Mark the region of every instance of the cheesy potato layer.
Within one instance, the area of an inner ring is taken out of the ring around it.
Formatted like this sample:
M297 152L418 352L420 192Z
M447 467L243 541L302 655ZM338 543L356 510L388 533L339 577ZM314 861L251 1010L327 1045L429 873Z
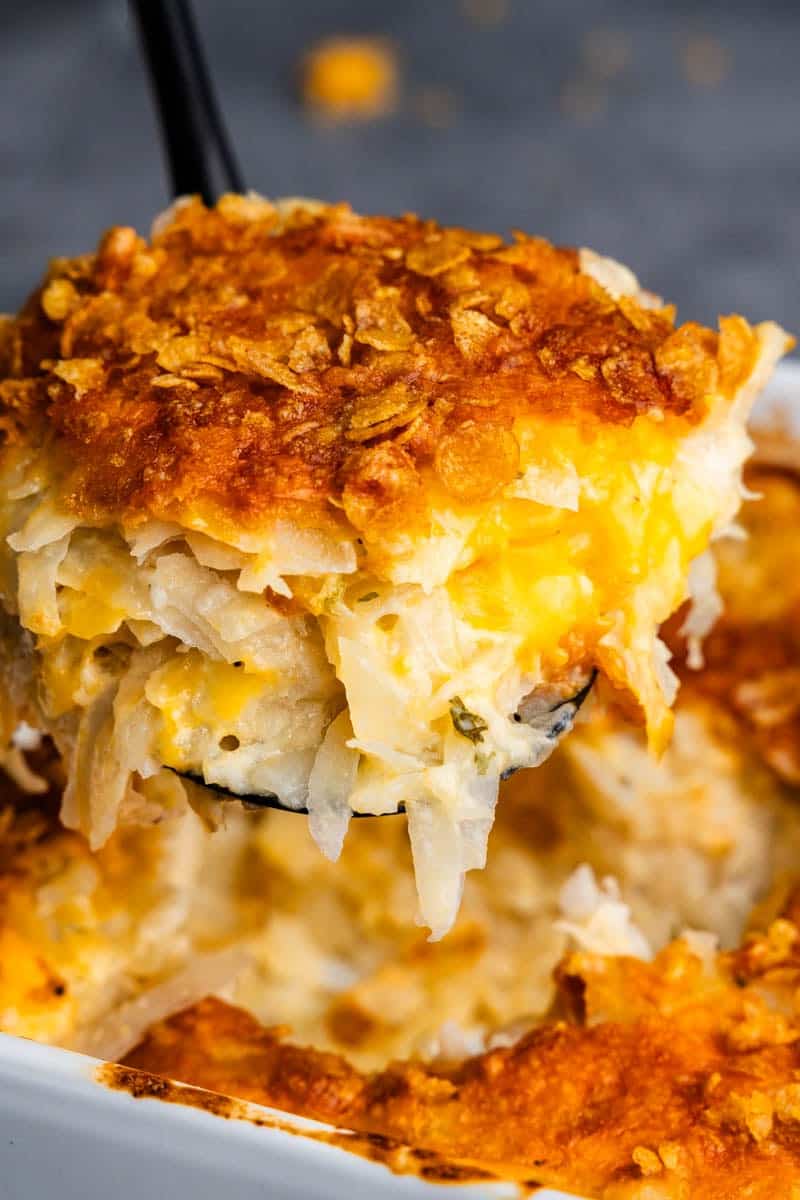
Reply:
M94 255L57 262L28 304L0 333L2 590L9 726L19 715L52 732L70 764L64 818L100 845L131 810L130 789L168 767L247 797L271 797L309 812L312 832L326 854L337 857L352 812L407 812L423 919L439 937L455 919L465 871L483 864L500 777L543 761L574 714L564 703L600 672L644 721L655 750L668 740L675 683L657 628L704 579L703 554L737 512L749 406L789 340L777 326L723 317L718 331L683 325L617 263L520 235L515 242L420 220L358 217L344 207L228 196L213 211L184 200L158 221L149 243L122 227L107 234Z

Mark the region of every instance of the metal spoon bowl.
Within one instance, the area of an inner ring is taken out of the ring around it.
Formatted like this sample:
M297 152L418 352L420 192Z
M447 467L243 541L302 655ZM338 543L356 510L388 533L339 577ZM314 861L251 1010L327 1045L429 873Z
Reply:
M593 670L587 682L579 691L549 707L526 703L514 717L520 721L544 732L547 738L555 743L570 730L577 714L590 692L595 681L597 672ZM182 778L210 790L222 800L240 803L246 809L271 809L293 813L308 814L308 807L295 808L287 806L274 792L263 795L239 795L216 783L209 783L200 775L188 772L174 772ZM352 817L357 818L390 815L396 815L405 811L402 803L395 812L376 814L353 811ZM511 768L502 775L505 780L522 768Z

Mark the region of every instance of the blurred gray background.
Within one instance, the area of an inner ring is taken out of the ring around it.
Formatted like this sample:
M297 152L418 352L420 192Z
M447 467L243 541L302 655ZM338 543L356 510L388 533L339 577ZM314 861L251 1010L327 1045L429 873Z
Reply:
M797 262L800 246L800 4L795 0L702 0L681 3L617 0L196 0L196 9L229 126L251 186L269 195L300 194L348 200L361 211L415 211L453 222L507 231L518 226L563 243L587 244L628 261L649 286L676 301L683 318L712 319L718 311L740 310L751 318L776 317L795 332L800 326ZM146 227L167 198L153 114L124 0L2 0L4 34L0 48L0 236L3 248L0 308L14 308L33 285L48 255L86 250L112 221ZM402 88L395 110L379 120L325 127L303 110L296 87L297 62L318 38L333 34L378 33L391 39L401 60Z

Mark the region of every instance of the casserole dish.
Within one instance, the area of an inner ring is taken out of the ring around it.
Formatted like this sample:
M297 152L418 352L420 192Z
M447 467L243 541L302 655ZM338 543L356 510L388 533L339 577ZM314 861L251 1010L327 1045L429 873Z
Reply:
M376 1200L443 1195L445 1188L410 1175L399 1175L338 1145L323 1144L314 1138L327 1131L318 1123L238 1101L231 1120L204 1106L212 1094L181 1087L171 1094L176 1103L141 1097L103 1082L107 1068L94 1058L0 1034L0 1134L3 1200L30 1200L56 1194L63 1200L114 1195L120 1200L148 1197L242 1200L352 1200L359 1196ZM522 1194L515 1183L482 1183L460 1185L458 1195L495 1200ZM542 1200L565 1200L564 1194L545 1189L538 1194Z

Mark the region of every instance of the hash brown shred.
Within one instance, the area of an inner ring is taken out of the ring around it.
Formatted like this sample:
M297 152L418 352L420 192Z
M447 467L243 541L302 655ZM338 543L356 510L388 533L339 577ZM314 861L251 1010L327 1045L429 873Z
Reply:
M255 197L227 196L211 211L196 199L180 202L146 242L127 226L110 229L93 255L58 261L18 318L0 326L0 427L8 444L48 442L68 505L90 518L162 515L195 503L242 522L280 509L308 515L343 506L354 524L363 526L378 507L401 517L413 507L427 467L456 498L481 499L515 476L517 454L510 427L520 414L627 425L642 414L700 420L710 391L730 396L752 367L758 343L742 318L721 318L720 335L692 323L675 328L673 311L643 294L614 297L581 268L580 254L519 233L515 242L418 218L357 217L348 207L299 202L277 206Z

